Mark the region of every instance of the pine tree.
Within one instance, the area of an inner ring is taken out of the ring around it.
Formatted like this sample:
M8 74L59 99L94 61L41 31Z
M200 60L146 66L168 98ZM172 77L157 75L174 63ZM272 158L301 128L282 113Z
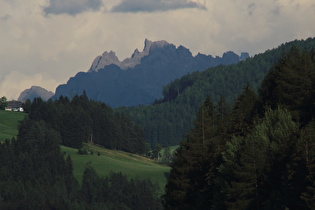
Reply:
M215 111L215 107L209 97L200 108L197 114L197 118L195 122L195 127L187 136L186 141L182 142L180 147L175 156L172 166L171 173L166 186L165 205L166 209L192 209L190 208L203 209L209 207L212 201L214 188L214 181L217 174L217 169L221 162L221 153L226 140L226 135L219 131L216 123L220 120L222 126L228 125L223 123L227 114L227 110L223 99L219 107L222 108L218 115ZM224 126L221 131L228 130Z
M291 111L293 118L297 121L306 122L310 121L313 116L314 102L314 98L312 94L314 85L314 80L315 66L309 53L305 51L301 51L296 47L292 47L290 52L281 59L278 64L273 67L263 81L260 90L260 95L264 105L271 106L271 108L275 108L280 105Z
M4 110L7 105L7 98L4 96L0 98L0 110Z
M247 84L243 91L240 95L236 100L234 107L232 111L232 129L230 132L234 135L239 135L244 136L249 132L252 127L254 120L255 114L257 114L255 110L257 108L258 98L258 97L254 91L250 88L249 84Z
M311 209L315 209L315 122L311 121L301 132L301 137L300 137L298 145L299 157L302 157L305 163L307 169L306 176L306 187L305 191L301 193L301 199L305 201L306 203L307 208Z
M279 108L276 110L268 110L262 120L244 140L240 138L235 138L229 144L231 149L224 153L224 163L220 171L225 175L230 173L228 181L229 185L226 190L227 194L227 201L226 203L229 208L246 209L261 208L263 205L266 208L282 208L283 205L291 208L297 207L293 204L299 202L299 199L293 188L292 190L287 187L292 185L289 178L292 173L287 167L294 150L294 143L296 139L298 127L292 120L289 112ZM233 171L229 170L228 167L232 167ZM274 197L275 193L278 196Z

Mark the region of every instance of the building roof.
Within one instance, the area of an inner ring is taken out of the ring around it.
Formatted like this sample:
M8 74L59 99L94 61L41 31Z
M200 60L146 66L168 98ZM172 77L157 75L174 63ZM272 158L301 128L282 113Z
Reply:
M16 100L12 101L8 101L7 104L6 108L18 108L22 107L23 103L24 102L18 101L14 101Z

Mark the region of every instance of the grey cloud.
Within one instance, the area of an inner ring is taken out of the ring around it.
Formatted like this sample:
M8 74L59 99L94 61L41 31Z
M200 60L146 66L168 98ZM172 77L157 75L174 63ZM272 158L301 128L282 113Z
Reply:
M49 6L45 7L44 10L45 14L67 14L74 15L90 10L98 10L103 4L101 0L49 0Z
M6 21L11 18L11 16L7 14L7 15L2 16L0 17L0 21Z
M256 7L256 4L255 3L251 3L250 5L249 3L247 10L248 8L248 13L251 17L252 16L254 11L255 11Z
M280 15L281 11L283 6L282 5L278 5L270 12L275 15Z
M151 12L164 11L180 9L185 8L196 8L205 10L207 8L203 5L189 0L123 0L120 4L115 6L111 11L114 12Z

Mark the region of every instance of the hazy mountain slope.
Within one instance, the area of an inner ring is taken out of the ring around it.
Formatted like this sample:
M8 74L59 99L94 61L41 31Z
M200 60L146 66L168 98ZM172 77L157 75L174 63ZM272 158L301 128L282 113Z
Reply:
M36 97L40 97L41 98L45 101L52 97L54 94L54 93L43 88L38 86L33 86L29 89L27 89L22 92L21 93L18 99L18 101L24 101L28 99L32 100Z
M132 56L120 62L114 52L105 52L102 56L98 56L93 62L89 71L85 73L81 72L64 84L57 87L54 98L58 98L61 95L72 98L75 94L81 94L84 89L90 99L101 101L106 103L113 107L122 106L130 106L142 104L149 104L162 97L162 90L163 86L177 78L191 72L203 70L210 67L222 64L230 64L239 62L242 59L246 59L249 54L243 53L241 57L232 52L225 52L222 57L216 57L200 54L193 56L189 50L182 46L177 47L164 41L152 42L146 39L144 49L141 53L136 49Z

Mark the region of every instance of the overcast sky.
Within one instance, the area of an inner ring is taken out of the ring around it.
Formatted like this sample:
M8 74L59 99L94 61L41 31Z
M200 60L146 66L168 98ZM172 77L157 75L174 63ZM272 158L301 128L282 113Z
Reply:
M80 71L87 71L95 57L106 51L114 50L121 61L130 56L137 47L141 51L143 50L145 37L152 41L165 40L178 46L182 45L190 49L195 56L198 52L215 56L221 56L226 51L232 50L237 53L245 51L253 55L278 46L282 43L298 39L304 39L315 36L315 0L309 0L26 0L0 0L0 97L5 95L9 99L17 99L21 91L34 85L39 85L53 92L59 84L66 83L69 78Z

